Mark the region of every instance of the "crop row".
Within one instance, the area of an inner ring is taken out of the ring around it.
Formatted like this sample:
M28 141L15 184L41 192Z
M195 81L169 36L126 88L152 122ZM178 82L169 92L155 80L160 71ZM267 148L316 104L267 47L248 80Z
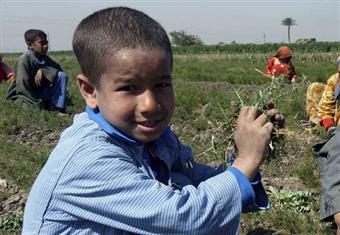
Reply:
M174 54L195 54L218 53L275 53L279 47L287 44L279 43L268 43L264 44L236 44L214 45L193 46L187 47L174 47ZM314 42L312 43L301 44L295 43L289 44L289 47L295 52L302 53L325 52L340 52L340 42Z

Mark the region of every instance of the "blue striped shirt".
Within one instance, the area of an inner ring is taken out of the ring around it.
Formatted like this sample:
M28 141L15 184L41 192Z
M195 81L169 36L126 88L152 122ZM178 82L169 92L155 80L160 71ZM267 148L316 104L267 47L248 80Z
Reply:
M191 149L181 143L169 128L165 130L161 137L153 146L153 154L161 160L158 166L151 167L152 160L150 154L145 154L145 145L120 133L103 119L100 114L88 108L86 112L75 116L73 125L65 130L61 135L60 140L33 185L26 204L24 216L23 234L193 234L236 234L239 228L240 217L241 211L251 205L256 207L256 192L244 176L235 167L225 171L218 170L193 161ZM161 175L165 168L169 175ZM180 189L174 189L174 184L178 185ZM163 182L157 178L162 178Z

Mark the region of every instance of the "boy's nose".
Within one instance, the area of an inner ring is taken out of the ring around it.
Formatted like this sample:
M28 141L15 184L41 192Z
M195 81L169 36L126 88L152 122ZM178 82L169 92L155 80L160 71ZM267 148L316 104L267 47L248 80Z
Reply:
M151 91L147 90L141 95L139 103L139 111L142 113L148 113L157 111L160 109L160 105L158 101L157 100L156 95Z

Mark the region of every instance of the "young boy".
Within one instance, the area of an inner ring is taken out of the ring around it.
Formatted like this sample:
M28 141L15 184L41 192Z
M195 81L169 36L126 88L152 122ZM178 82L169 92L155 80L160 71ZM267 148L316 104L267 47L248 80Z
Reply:
M48 46L47 35L42 31L38 29L30 29L25 32L24 37L29 50L22 54L16 64L14 70L15 78L9 88L6 99L15 100L19 99L25 103L38 107L54 111L64 112L66 90L68 78L59 65L48 56L47 57Z
M182 144L168 126L175 107L175 101L172 83L172 51L170 42L166 32L158 23L143 13L129 8L119 7L105 9L94 13L81 21L74 34L73 48L82 71L77 77L79 89L87 105L86 112L76 115L73 125L63 132L60 140L33 185L25 208L23 234L221 234L236 234L239 228L241 211L248 211L269 207L268 200L257 173L260 165L263 160L273 127L266 116L253 107L246 107L241 110L235 135L238 154L232 166L225 170L212 168L195 162L190 148ZM276 115L278 110L269 110L269 114Z

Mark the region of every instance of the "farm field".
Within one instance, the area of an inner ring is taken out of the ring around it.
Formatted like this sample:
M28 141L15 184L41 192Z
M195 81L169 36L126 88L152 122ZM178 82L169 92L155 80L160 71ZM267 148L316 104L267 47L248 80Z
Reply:
M335 59L340 51L340 43L314 43L312 44L291 44L294 52L293 62L297 70L298 80L294 85L283 82L272 84L270 80L254 70L256 69L264 70L267 60L280 45L276 44L254 45L255 44L192 47L188 48L174 48L174 66L173 73L176 98L176 110L171 123L172 128L183 142L191 146L198 161L216 166L223 161L230 143L235 113L231 111L231 101L251 105L258 103L260 94L262 99L275 101L276 106L286 117L286 128L281 130L283 137L276 146L273 153L268 156L261 169L264 185L271 199L272 209L262 212L242 214L241 234L333 234L334 230L331 224L319 223L320 175L318 165L311 148L314 144L322 141L326 136L322 129L311 129L306 125L305 98L307 86L314 81L325 82L335 71ZM27 194L36 176L59 139L60 133L71 124L74 115L84 110L84 104L78 92L75 78L79 68L72 52L64 52L50 52L49 55L58 62L69 76L67 107L68 117L60 117L56 114L23 106L17 103L8 102L4 98L9 84L3 82L0 87L0 152L0 234L20 234L22 213ZM13 67L20 53L2 55L7 64Z

